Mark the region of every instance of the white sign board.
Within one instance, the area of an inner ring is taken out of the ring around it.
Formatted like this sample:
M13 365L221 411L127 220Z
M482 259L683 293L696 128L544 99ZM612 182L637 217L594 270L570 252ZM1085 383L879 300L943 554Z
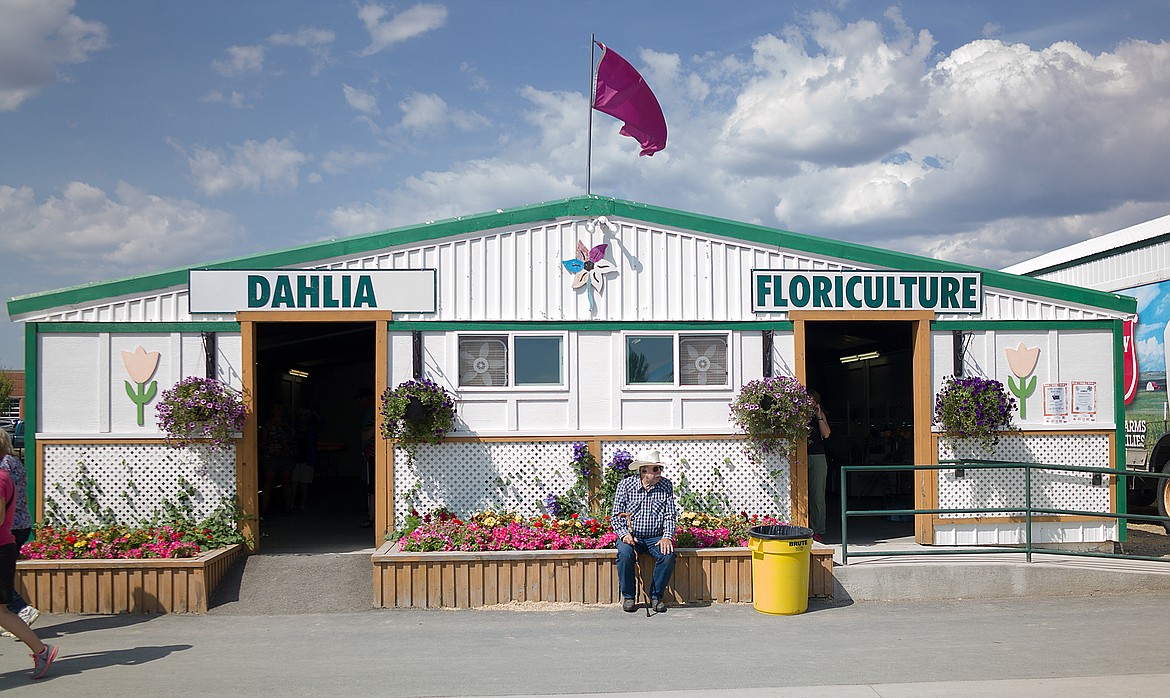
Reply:
M431 313L436 311L437 275L434 269L409 270L190 270L189 275L189 306L191 314L236 312L243 310L289 310L312 311L383 310L402 313L413 312Z
M810 271L753 269L750 289L753 312L785 312L789 310L930 310L943 313L980 313L982 309L982 279L980 273L943 273L900 271Z

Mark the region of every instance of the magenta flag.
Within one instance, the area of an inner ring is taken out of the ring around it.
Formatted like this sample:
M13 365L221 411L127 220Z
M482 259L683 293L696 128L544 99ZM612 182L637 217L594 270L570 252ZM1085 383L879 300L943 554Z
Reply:
M624 124L620 134L634 138L643 146L639 155L650 156L666 147L667 135L667 126L658 100L637 70L618 54L599 42L595 42L604 51L597 69L593 108L621 120Z

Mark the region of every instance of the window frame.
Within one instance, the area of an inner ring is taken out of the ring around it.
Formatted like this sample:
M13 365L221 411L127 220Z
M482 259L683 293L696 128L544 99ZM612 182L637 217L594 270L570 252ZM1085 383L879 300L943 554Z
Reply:
M457 390L475 393L496 392L567 392L570 388L569 353L569 333L565 331L502 331L480 330L454 333L454 385ZM472 339L482 337L506 337L506 367L508 378L507 384L499 386L465 385L461 384L460 367L460 346L463 339ZM560 355L559 359L561 382L557 384L539 384L517 385L515 363L516 358L515 339L518 337L557 338L560 342Z
M620 333L621 375L622 379L621 390L634 392L673 391L729 391L733 389L734 379L732 363L733 347L733 331L712 329L711 330L675 331L647 331L625 330ZM726 341L726 382L722 384L693 385L681 383L680 338L694 336L723 336ZM674 379L672 383L630 383L628 379L629 341L633 337L672 337L672 355Z

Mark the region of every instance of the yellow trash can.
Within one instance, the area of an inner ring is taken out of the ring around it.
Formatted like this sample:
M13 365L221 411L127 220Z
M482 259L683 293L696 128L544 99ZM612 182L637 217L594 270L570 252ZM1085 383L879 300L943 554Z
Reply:
M807 610L811 547L813 531L806 527L783 525L767 525L751 527L748 543L752 556L753 603L756 610L764 614L787 615L801 614Z

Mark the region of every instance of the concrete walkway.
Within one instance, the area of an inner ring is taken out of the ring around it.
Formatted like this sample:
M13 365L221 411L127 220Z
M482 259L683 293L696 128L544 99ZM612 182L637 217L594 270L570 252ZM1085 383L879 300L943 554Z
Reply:
M790 617L765 616L742 604L676 608L649 618L642 611L629 615L612 606L521 605L480 611L366 611L359 613L241 616L52 616L36 625L43 638L61 647L61 655L46 681L28 681L30 662L24 647L7 639L0 643L0 690L16 695L296 695L397 696L623 694L675 696L1085 696L1162 695L1170 682L1165 656L1165 618L1170 617L1170 595L897 603L813 603L808 613Z

